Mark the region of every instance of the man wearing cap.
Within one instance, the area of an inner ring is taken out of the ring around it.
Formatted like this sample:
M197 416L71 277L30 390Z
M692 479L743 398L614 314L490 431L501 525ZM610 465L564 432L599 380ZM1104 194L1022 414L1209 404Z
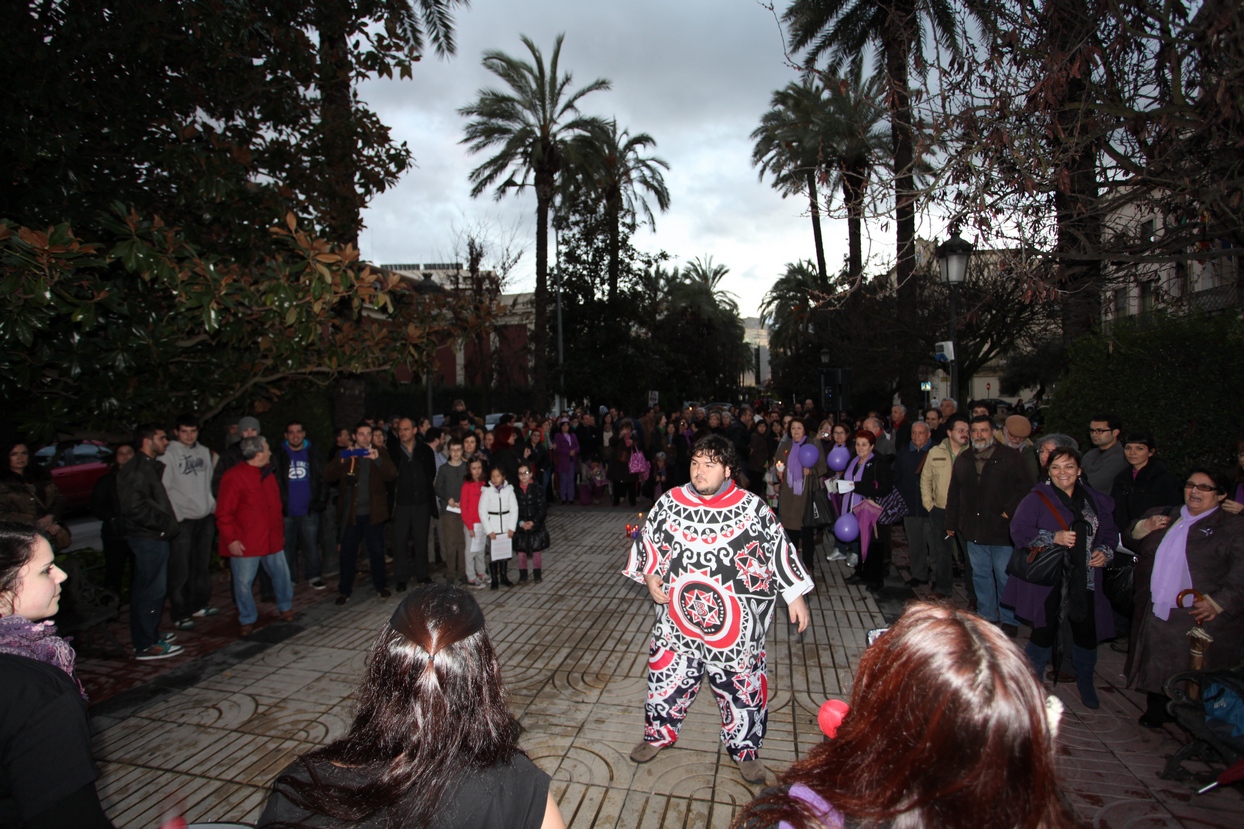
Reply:
M239 441L231 444L220 454L214 469L211 484L212 493L214 497L218 496L220 480L229 469L245 460L243 456L240 444L240 440L249 437L259 436L260 425L258 419L251 416L241 417L238 423L239 429Z
M1003 444L1019 451L1032 479L1037 481L1040 466L1035 445L1030 438L1032 431L1031 423L1024 415L1014 414L1006 418L1002 429L997 435L998 441Z

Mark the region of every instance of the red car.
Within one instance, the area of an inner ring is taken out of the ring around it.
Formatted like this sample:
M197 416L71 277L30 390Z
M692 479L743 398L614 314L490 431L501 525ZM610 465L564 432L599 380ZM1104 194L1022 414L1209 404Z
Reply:
M51 472L54 481L67 502L67 510L73 512L84 510L89 507L95 484L107 471L113 455L111 448L105 442L90 440L75 441L65 441L39 449L35 454L35 461Z

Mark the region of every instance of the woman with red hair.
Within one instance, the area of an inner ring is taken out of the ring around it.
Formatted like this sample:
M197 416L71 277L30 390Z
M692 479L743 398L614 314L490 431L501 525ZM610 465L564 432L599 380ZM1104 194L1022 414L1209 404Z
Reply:
M734 829L839 829L850 826L937 827L941 829L1060 829L1079 825L1060 795L1055 771L1056 727L1062 704L1047 698L1022 653L997 627L968 612L940 604L922 603L914 605L862 655L853 686L851 707L833 739L823 741L781 775L781 786L765 791L736 817Z

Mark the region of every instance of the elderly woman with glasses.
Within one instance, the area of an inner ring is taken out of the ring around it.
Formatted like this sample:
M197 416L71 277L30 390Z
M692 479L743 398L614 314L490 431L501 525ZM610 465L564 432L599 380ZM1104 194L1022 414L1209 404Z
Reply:
M1220 471L1199 467L1189 473L1183 486L1183 507L1151 509L1129 529L1137 543L1138 560L1135 575L1135 608L1132 626L1132 646L1125 669L1129 687L1147 692L1148 706L1139 723L1144 726L1157 727L1170 720L1162 687L1170 676L1188 667L1188 630L1197 623L1216 640L1205 656L1204 670L1226 669L1238 664L1244 633L1244 520L1221 508L1228 492L1229 478ZM1195 601L1177 607L1178 598L1184 590L1196 590Z

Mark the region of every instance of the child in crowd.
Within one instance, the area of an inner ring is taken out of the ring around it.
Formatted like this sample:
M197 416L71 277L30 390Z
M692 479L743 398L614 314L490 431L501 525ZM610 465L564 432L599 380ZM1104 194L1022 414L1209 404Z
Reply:
M484 486L480 494L479 511L484 530L488 535L490 542L503 535L512 540L517 527L518 509L513 487L506 480L504 470L499 466L493 466L490 470L490 484ZM489 572L491 576L490 588L494 590L498 589L499 582L508 587L514 586L508 577L508 568L509 556L496 561L492 557L493 551L490 544L489 555Z
M661 494L669 488L669 468L667 464L667 454L662 451L655 454L654 465L652 470L653 480L653 491L652 498L654 502L661 497Z
M518 522L513 541L518 560L520 585L528 581L527 556L531 553L534 583L542 582L542 551L550 545L550 539L545 524L547 512L547 501L542 485L535 479L533 464L523 460L518 467L520 484L515 493L518 509Z
M483 489L486 484L483 471L483 460L473 456L468 463L468 472L460 493L460 503L466 549L466 573L469 585L481 589L485 587L485 570L486 552L478 544L477 540L484 531L479 510Z
M595 458L590 461L588 475L588 482L590 486L591 503L595 505L600 504L600 500L608 485L608 481L605 468L602 462Z
M437 471L434 483L434 490L440 506L440 537L442 541L442 552L446 567L446 580L452 583L464 576L467 583L471 583L475 576L475 571L466 566L465 536L460 501L462 488L467 472L467 466L463 459L462 440L452 436L448 443L448 459Z

